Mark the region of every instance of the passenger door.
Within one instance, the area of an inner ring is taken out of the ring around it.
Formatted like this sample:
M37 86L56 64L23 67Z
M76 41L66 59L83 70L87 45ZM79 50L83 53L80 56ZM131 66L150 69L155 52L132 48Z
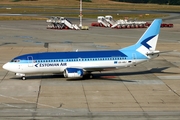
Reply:
M137 60L136 53L133 53L132 56L132 61L135 66L136 63L136 58Z
M28 67L33 67L33 65L34 61L32 56L29 56L27 57L28 61Z

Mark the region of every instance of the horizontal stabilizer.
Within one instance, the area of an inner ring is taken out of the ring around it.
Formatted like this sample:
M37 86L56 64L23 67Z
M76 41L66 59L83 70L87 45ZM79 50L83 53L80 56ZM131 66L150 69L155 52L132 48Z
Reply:
M154 51L146 54L148 57L148 55L152 55L164 53L172 52L174 51L161 51L163 52L158 51Z

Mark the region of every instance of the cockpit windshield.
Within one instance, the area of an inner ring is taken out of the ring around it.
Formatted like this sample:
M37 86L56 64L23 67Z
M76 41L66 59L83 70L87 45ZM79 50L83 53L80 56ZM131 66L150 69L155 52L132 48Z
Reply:
M20 62L20 59L14 59L12 60L10 61L12 62Z

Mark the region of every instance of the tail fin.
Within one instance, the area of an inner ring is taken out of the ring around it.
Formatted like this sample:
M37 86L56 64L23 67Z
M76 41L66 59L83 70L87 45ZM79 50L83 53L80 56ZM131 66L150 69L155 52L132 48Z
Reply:
M144 33L138 41L137 43L131 46L121 49L122 51L127 50L135 50L143 54L148 53L151 51L155 51L158 38L160 30L160 26L162 21L162 19L155 19L152 23Z

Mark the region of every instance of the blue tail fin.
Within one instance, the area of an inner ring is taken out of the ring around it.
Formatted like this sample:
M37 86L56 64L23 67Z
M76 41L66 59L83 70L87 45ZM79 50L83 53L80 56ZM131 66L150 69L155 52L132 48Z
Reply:
M134 50L139 52L143 54L144 54L150 51L155 51L158 38L160 30L160 26L161 26L162 19L155 19L152 23L144 33L138 41L137 43L131 46L125 47L127 48L120 49L121 51L128 50Z

